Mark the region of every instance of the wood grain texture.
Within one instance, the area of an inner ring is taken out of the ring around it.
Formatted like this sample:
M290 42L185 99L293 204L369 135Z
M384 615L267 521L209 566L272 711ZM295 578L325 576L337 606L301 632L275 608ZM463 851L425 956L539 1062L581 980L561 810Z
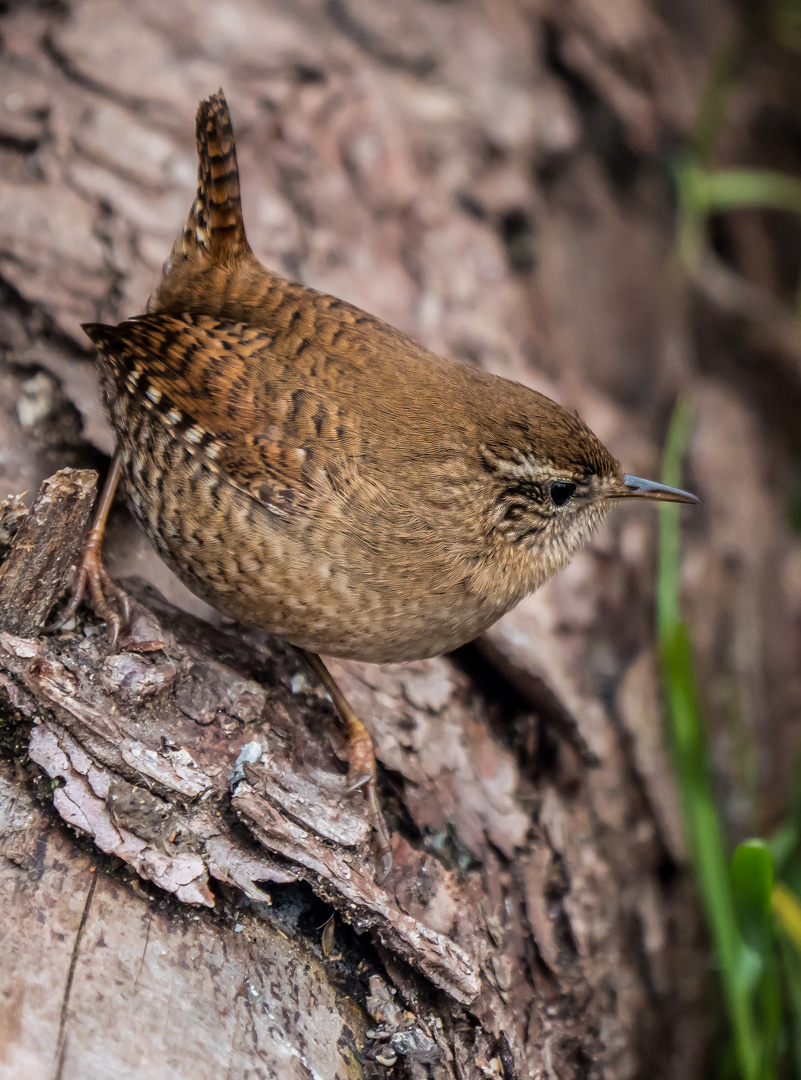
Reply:
M97 476L94 472L65 469L45 481L27 515L18 530L0 572L0 631L31 636L40 631L48 614L63 594L75 571L83 538L87 529L97 491Z
M154 1080L190 1080L200 1074L246 1077L278 1076L299 1080L315 1075L347 1080L355 1075L352 1055L364 1035L364 1020L333 987L324 962L278 929L269 929L246 912L211 922L180 914L159 898L109 874L111 863L87 851L77 852L73 839L38 806L4 765L0 779L0 889L4 898L2 929L0 1066L5 1077L43 1080L146 1075ZM98 979L101 957L105 973Z

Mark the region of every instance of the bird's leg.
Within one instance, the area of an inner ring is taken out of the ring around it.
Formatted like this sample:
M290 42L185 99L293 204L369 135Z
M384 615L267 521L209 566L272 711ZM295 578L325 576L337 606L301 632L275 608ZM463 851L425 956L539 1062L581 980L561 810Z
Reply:
M318 654L299 649L329 695L336 710L345 726L350 745L350 761L345 791L364 790L367 802L371 824L376 834L376 855L378 870L376 877L379 882L384 881L392 868L392 857L389 832L381 808L377 792L377 778L373 739L343 694L334 678Z
M97 616L105 621L110 632L112 650L116 645L121 632L127 629L130 622L130 606L127 594L110 578L102 563L101 546L107 518L122 471L122 452L117 448L112 459L90 529L85 540L70 599L61 614L46 627L46 631L56 631L74 616L88 587L91 606ZM109 599L113 600L115 607L110 606Z

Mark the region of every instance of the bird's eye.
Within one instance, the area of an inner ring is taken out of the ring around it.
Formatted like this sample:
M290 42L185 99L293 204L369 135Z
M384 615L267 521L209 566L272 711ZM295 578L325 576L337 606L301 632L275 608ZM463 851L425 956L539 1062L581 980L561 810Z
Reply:
M550 496L554 504L558 507L564 506L575 493L577 486L573 483L556 481L552 483L550 487Z

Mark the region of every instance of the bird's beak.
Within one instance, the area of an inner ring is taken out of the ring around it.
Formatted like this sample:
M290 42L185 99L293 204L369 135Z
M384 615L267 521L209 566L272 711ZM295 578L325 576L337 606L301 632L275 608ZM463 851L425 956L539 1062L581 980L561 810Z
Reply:
M666 502L672 502L692 504L698 504L702 501L696 496L686 491L627 474L623 478L623 487L609 493L609 498L635 497Z

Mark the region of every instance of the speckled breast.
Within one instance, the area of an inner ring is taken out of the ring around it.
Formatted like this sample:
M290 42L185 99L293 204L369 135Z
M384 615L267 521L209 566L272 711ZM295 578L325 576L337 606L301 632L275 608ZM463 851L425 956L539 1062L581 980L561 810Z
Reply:
M353 583L313 522L291 524L273 519L268 510L229 481L175 435L154 409L147 408L133 395L113 392L106 394L108 411L122 450L126 497L131 511L162 559L194 593L231 618L261 627L311 651L380 662L410 659L452 647L450 633L427 646L430 628L415 624L414 616L398 610L393 618L379 587L366 589Z
M357 565L340 528L333 527L323 511L309 518L281 519L231 481L196 447L181 438L181 426L164 421L158 405L120 386L106 370L103 377L105 404L122 453L126 496L134 516L163 560L194 593L231 618L261 627L311 651L373 662L400 662L448 652L483 631L512 605L479 599L460 583L444 592L408 574L390 588L385 580L392 570L382 558L377 565Z

